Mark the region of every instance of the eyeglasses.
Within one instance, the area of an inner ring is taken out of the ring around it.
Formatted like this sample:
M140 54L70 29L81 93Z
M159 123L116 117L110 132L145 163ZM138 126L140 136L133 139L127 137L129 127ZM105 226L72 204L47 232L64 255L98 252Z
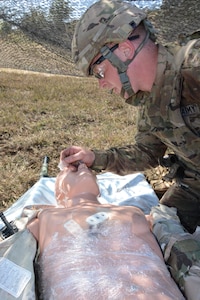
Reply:
M100 65L105 59L106 61L106 59L103 55L99 57L89 68L89 74L90 76L94 76L98 79L100 79L104 78L104 72L100 70L100 71L95 72L95 67L96 65ZM135 40L139 38L139 35L135 35L128 37L128 40ZM118 48L119 44L115 44L114 46L109 49L112 53L113 52Z
M103 79L104 77L105 70L105 66L104 65L100 65L96 64L92 66L92 74L95 78L99 79Z
M104 72L100 67L99 65L105 60L106 60L106 59L103 55L99 57L89 68L89 74L90 76L94 76L95 78L100 79L104 78ZM110 48L111 53L112 52L114 51L118 48L119 44L117 44Z

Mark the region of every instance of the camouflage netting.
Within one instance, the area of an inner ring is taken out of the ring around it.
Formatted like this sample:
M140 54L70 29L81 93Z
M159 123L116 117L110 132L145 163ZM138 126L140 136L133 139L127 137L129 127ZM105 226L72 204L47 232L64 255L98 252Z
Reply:
M59 74L80 75L79 71L75 68L71 59L70 50L71 40L75 22L72 18L73 12L77 10L76 6L69 6L72 1L64 0L0 0L0 36L1 40L0 47L0 68L11 68ZM182 38L183 33L189 34L193 30L200 28L200 1L194 0L164 0L160 9L148 11L149 18L158 31L158 41L167 42L172 42ZM88 3L96 2L90 0Z
M152 22L158 31L158 41L161 41L165 43L177 41L180 41L183 35L187 35L196 30L200 28L200 1L196 0L163 0L163 3L160 9L154 12L149 12L149 18Z
M1 40L0 47L0 68L11 68L42 72L46 72L58 74L71 74L74 72L78 74L79 72L75 70L71 58L70 50L74 24L70 17L72 10L69 6L68 1L64 0L0 0L0 36Z

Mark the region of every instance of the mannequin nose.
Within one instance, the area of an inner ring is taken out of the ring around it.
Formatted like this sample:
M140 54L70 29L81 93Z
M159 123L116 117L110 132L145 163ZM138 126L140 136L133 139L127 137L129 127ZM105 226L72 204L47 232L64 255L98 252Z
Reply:
M88 168L85 163L81 162L79 162L78 169L78 170L87 169L88 169Z

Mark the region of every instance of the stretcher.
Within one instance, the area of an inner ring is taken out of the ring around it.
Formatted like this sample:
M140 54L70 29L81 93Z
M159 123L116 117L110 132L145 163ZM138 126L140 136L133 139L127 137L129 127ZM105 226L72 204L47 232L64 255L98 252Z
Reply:
M34 209L41 205L48 206L56 206L56 200L54 195L55 177L47 177L41 176L39 180L27 191L10 207L3 213L1 213L0 230L2 240L0 244L0 299L8 300L13 299L37 299L34 290L35 285L33 263L37 250L37 245L32 235L28 232L23 224L23 219L26 225L30 212L34 212ZM122 176L107 172L96 176L100 191L99 202L103 204L110 203L114 205L131 205L140 208L145 214L149 214L152 206L158 205L158 199L152 188L146 180L144 174L138 173Z

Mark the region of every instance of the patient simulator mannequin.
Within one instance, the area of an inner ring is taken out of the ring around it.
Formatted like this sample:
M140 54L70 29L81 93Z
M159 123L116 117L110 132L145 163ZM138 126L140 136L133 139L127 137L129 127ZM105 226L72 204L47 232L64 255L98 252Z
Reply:
M58 207L44 208L37 217L28 227L38 241L40 249L39 263L41 272L41 298L45 300L83 299L88 300L98 299L102 300L113 299L111 300L136 299L149 300L184 299L176 284L171 278L163 259L160 249L151 231L148 223L142 211L136 207L126 206L122 207L110 205L103 205L98 202L97 198L99 191L95 176L83 163L76 167L72 166L63 169L57 177L55 191Z

